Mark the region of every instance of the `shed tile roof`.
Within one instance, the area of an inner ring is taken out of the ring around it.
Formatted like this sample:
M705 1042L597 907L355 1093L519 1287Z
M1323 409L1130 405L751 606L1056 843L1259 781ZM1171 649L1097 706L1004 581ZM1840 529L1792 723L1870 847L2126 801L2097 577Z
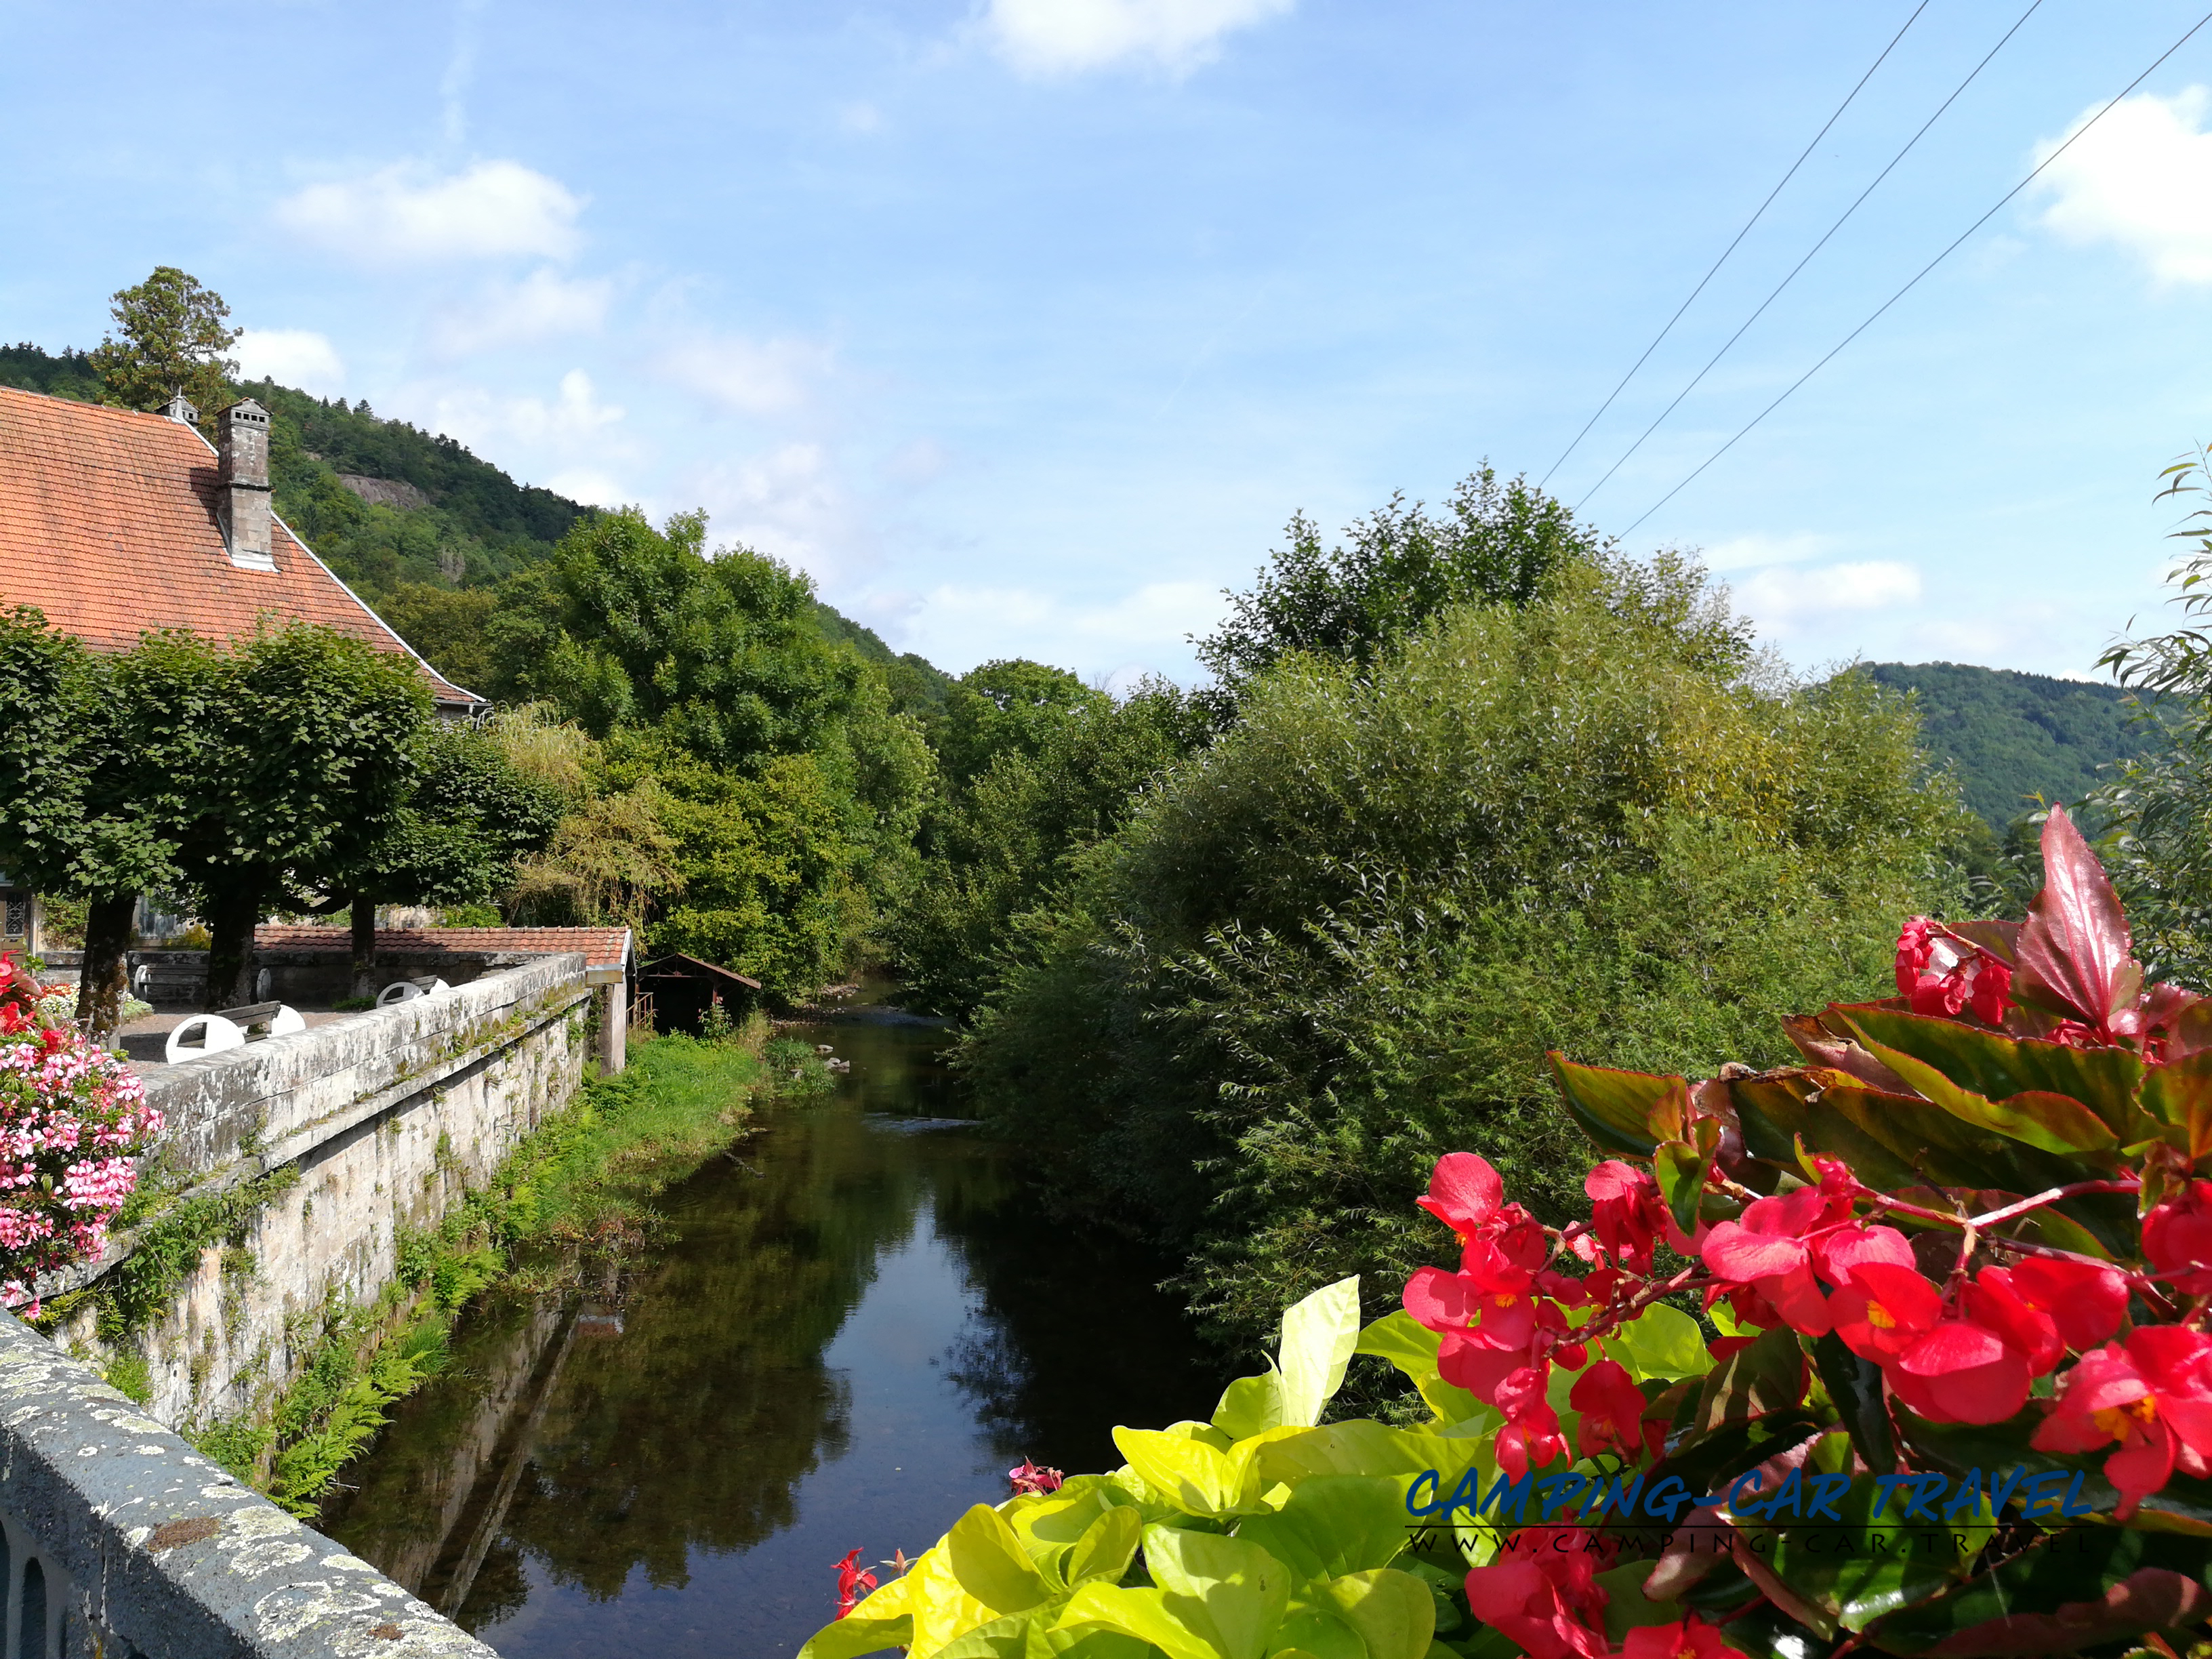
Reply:
M589 969L615 969L628 964L631 950L631 930L619 927L380 928L375 935L379 951L447 951L493 953L549 954L581 952ZM255 945L258 950L350 950L349 930L338 927L293 924L262 924L255 929Z
M443 703L475 703L483 700L441 678L278 521L270 529L276 572L241 568L232 562L217 522L216 455L196 429L161 415L109 408L0 386L0 604L35 605L55 627L100 651L127 650L146 630L173 627L218 641L251 634L264 614L326 626L377 647L413 656L434 695Z
M641 969L641 976L664 975L678 976L696 976L702 973L736 982L757 993L763 988L762 981L725 967L683 953L670 953L647 962Z

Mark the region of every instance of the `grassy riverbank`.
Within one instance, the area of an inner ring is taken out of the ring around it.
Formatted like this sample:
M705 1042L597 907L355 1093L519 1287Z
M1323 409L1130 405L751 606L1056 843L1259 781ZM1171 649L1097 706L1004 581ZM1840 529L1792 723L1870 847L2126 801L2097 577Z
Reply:
M660 1223L652 1200L741 1136L757 1099L807 1082L821 1067L800 1045L772 1042L762 1020L713 1041L668 1036L637 1044L622 1077L589 1080L568 1105L546 1116L482 1188L470 1190L436 1230L400 1233L398 1279L373 1304L337 1304L308 1313L295 1340L308 1347L309 1360L283 1394L253 1411L187 1432L198 1448L298 1514L312 1516L340 1469L368 1446L392 1403L410 1393L444 1364L452 1320L476 1294L495 1283L550 1292L647 1243Z

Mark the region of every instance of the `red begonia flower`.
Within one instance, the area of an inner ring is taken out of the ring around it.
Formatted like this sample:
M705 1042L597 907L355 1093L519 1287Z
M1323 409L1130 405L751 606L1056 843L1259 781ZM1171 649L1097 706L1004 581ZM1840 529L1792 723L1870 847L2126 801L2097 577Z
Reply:
M2025 1358L2033 1376L2048 1373L2064 1354L2065 1346L2055 1321L2047 1313L2029 1305L2020 1295L2011 1273L2007 1269L1984 1268L1965 1291L1963 1304L1967 1318L1992 1331Z
M843 1620L861 1599L878 1587L877 1576L872 1571L860 1569L856 1565L862 1550L856 1547L835 1565L838 1576L838 1600L836 1619Z
M1470 1325L1475 1316L1480 1289L1471 1279L1431 1266L1419 1268L1412 1275L1401 1291L1401 1305L1417 1322L1430 1329L1443 1332L1463 1330Z
M2030 1442L2037 1449L2079 1453L2118 1443L2105 1466L2105 1474L2122 1497L2115 1518L2130 1518L2144 1497L2162 1488L2177 1466L2198 1477L2212 1470L2212 1337L2176 1325L2139 1328L2122 1345L2113 1342L2087 1354L2065 1375L2050 1413Z
M1442 1220L1463 1239L1472 1236L1498 1212L1503 1199L1503 1180L1489 1162L1472 1153L1453 1152L1440 1158L1433 1171L1427 1194L1415 1200L1418 1205Z
M1740 1219L1713 1225L1699 1252L1705 1266L1722 1279L1752 1284L1784 1322L1802 1334L1820 1336L1831 1328L1832 1317L1813 1275L1810 1250L1802 1235L1839 1221L1849 1212L1850 1196L1808 1187L1781 1196L1759 1199L1747 1207Z
M1883 1368L1891 1389L1911 1410L1932 1421L1984 1425L2003 1421L2019 1413L2028 1397L2031 1378L2027 1358L1993 1331L1970 1320L1954 1319L1942 1322L1914 1341L1897 1361Z
M1471 1394L1486 1403L1494 1404L1499 1387L1512 1373L1528 1365L1528 1356L1524 1352L1487 1346L1466 1331L1446 1331L1438 1352L1438 1371L1443 1380Z
M1616 1160L1609 1160L1598 1164L1585 1178L1585 1193L1593 1204L1592 1224L1600 1242L1616 1261L1637 1273L1648 1274L1652 1269L1654 1243L1665 1224L1666 1211L1657 1184L1650 1174Z
M1823 1237L1813 1246L1812 1257L1817 1273L1832 1285L1839 1287L1849 1282L1852 1268L1861 1262L1878 1262L1913 1270L1917 1266L1910 1243L1900 1231L1888 1226L1844 1227Z
M1566 1450L1556 1415L1548 1406L1540 1403L1528 1407L1518 1419L1510 1422L1498 1431L1493 1443L1498 1466L1510 1480L1518 1480L1532 1468L1544 1468Z
M2156 1206L2143 1220L2142 1251L2161 1278L2168 1278L2180 1293L2191 1297L2212 1292L2212 1181L2198 1180L2191 1182L2179 1194Z
M1942 1297L1936 1287L1913 1269L1887 1261L1865 1259L1854 1266L1850 1280L1837 1290L1830 1304L1836 1334L1856 1354L1885 1364L1899 1358L1908 1346L1936 1325L1942 1311Z
M1579 1454L1590 1458L1607 1450L1617 1451L1631 1463L1639 1460L1654 1435L1648 1435L1643 1419L1646 1401L1626 1370L1611 1359L1601 1359L1589 1368L1570 1389L1569 1402L1581 1416L1577 1438Z
M1585 1529L1534 1525L1505 1541L1505 1547L1493 1565L1471 1569L1465 1583L1469 1607L1474 1616L1520 1646L1534 1659L1599 1659L1611 1650L1601 1626L1609 1595L1595 1581L1598 1555Z
M2067 1347L2084 1353L2116 1334L2126 1311L2128 1291L2125 1278L2118 1269L2100 1264L2033 1256L2021 1260L2008 1270L2013 1288L2025 1304L2050 1316Z
M1637 1626L1626 1632L1621 1659L1747 1659L1742 1651L1728 1645L1719 1627L1692 1613L1680 1624Z

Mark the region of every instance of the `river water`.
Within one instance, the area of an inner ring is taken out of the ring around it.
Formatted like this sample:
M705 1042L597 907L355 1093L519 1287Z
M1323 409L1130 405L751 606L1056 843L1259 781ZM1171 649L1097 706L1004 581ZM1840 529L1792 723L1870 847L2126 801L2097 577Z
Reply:
M1114 1425L1158 1425L1210 1412L1228 1368L1200 1347L1157 1283L1168 1265L1134 1247L1072 1232L1037 1209L1003 1152L967 1130L927 1127L957 1111L938 1031L861 1010L833 1024L797 1030L853 1062L830 1097L767 1105L744 1142L662 1197L671 1235L590 1297L492 1301L462 1321L447 1371L403 1404L322 1518L323 1528L511 1658L789 1655L834 1612L834 1561L857 1546L867 1562L922 1550L971 1504L1006 1496L1006 1469L1026 1457L1073 1472L1115 1467Z

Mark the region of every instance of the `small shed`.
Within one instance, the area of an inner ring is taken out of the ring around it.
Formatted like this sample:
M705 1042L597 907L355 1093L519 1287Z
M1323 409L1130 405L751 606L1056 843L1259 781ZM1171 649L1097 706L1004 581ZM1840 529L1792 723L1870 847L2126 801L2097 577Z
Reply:
M710 1006L718 997L732 1018L741 1017L756 1006L763 988L760 981L723 967L684 954L672 953L646 963L639 974L639 994L650 997L657 1031L696 1034Z

